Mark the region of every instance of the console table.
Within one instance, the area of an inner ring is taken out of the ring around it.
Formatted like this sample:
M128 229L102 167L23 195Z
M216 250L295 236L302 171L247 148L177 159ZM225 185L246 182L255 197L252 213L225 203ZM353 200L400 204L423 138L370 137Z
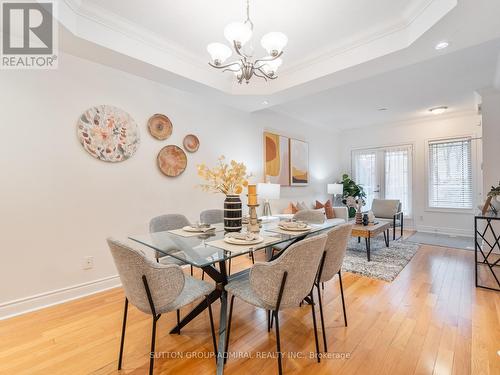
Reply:
M500 226L495 230L492 223L496 222L500 223L500 215L488 214L475 216L474 228L475 238L475 285L478 287L496 291L500 291Z

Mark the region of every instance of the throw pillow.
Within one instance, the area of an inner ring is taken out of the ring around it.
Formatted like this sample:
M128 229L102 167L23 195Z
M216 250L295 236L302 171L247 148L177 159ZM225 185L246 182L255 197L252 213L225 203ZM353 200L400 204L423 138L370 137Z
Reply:
M316 209L319 209L324 208L325 214L327 218L327 219L331 219L335 218L335 214L330 200L326 200L328 201L323 204L317 200L316 203Z
M297 202L297 203L296 207L298 211L309 210L309 206L308 208L305 202Z
M294 214L298 211L296 206L291 202L289 204L283 211L284 214Z

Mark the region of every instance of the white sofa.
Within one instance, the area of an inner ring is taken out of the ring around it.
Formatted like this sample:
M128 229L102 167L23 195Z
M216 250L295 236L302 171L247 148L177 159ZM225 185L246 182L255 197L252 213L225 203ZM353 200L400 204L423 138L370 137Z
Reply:
M348 221L348 211L347 207L333 207L335 218L331 219L326 219L326 222L330 223L334 225L338 225L349 222ZM294 214L277 214L272 216L276 217L280 220L291 219L294 217Z

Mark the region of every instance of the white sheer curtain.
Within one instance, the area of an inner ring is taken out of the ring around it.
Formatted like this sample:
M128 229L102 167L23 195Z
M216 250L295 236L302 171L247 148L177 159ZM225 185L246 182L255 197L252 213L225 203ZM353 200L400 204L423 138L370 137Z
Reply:
M412 145L401 145L403 146L384 147L361 150L356 150L352 152L352 160L353 178L357 183L362 185L367 195L365 210L370 210L372 202L374 198L390 199L399 199L402 204L402 208L405 216L411 216L412 212Z
M471 141L468 137L463 139L458 139L429 142L429 201L428 203L430 208L443 208L472 209L473 204L472 183Z
M411 165L410 161L411 153L411 146L404 146L400 147L390 148L384 150L384 173L385 177L384 181L385 199L399 199L402 204L402 209L405 215L409 216L412 210L411 203Z
M354 173L353 178L356 183L362 185L364 190L366 193L366 203L365 210L370 210L372 202L375 197L374 191L377 190L377 164L376 151L361 151L353 151L354 163L353 162Z

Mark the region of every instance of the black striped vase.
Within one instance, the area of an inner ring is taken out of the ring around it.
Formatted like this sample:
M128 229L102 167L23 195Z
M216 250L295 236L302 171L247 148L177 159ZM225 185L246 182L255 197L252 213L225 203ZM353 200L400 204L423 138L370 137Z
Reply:
M227 195L224 204L224 228L226 232L237 232L241 231L242 227L242 203L239 195Z

